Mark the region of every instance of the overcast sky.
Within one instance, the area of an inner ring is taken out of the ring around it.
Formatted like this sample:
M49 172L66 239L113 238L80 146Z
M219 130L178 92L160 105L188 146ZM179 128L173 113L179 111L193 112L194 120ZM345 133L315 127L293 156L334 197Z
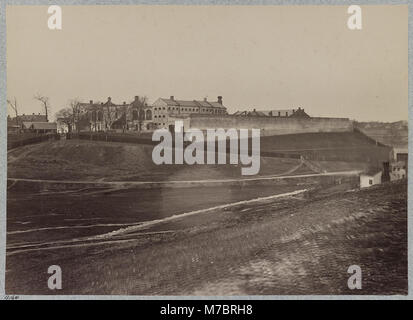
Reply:
M20 113L42 112L41 105L32 98L37 91L50 97L53 113L66 106L69 99L78 97L82 100L106 101L109 95L115 103L130 102L135 95L146 95L152 103L158 98L174 95L176 99L192 100L207 97L210 101L221 95L229 113L254 108L263 110L301 106L312 116L346 117L363 121L390 121L407 120L408 100L408 49L407 6L362 6L362 30L352 31L347 28L347 6L89 6L62 6L63 20L62 30L49 30L47 26L48 13L46 6L7 6L7 97L17 97Z

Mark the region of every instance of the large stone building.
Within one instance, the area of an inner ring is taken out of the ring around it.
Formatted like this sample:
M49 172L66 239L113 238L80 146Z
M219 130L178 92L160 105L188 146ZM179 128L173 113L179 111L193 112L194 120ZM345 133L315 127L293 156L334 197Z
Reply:
M109 130L122 131L150 131L160 128L169 128L170 122L180 118L187 118L192 114L219 115L227 114L227 110L223 105L221 96L218 97L217 101L199 100L175 100L172 95L169 99L161 98L157 99L151 106L146 103L146 99L135 95L135 99L129 103L124 102L120 104L113 103L109 96L105 103L94 103L92 99L87 103L79 103L79 115L75 126L81 131L105 131Z
M146 99L135 96L134 100L129 103L124 102L121 104L117 104L113 103L111 97L108 97L107 101L103 103L94 103L92 99L87 103L79 103L79 109L80 114L76 125L80 131L104 131L111 130L122 131L131 130L138 131L153 130L154 128L152 117L152 108L146 103Z
M173 97L167 98L158 98L152 105L148 105L145 98L135 96L134 100L129 103L124 102L120 104L113 103L110 97L103 103L96 103L92 102L80 104L80 115L76 124L77 130L84 131L116 131L120 132L133 131L151 131L162 128L175 131L175 121L181 121L185 131L192 128L206 130L210 128L261 129L261 136L302 133L323 132L353 132L353 122L347 118L330 118L310 117L303 108L276 110L244 112L229 115L226 108L223 104L222 96L218 96L217 101L199 100L178 100Z
M176 100L173 95L168 99L164 98L160 98L155 101L152 106L153 116L153 121L156 128L170 128L175 120L188 118L191 114L196 114L213 115L218 116L227 114L227 108L223 105L222 96L218 96L217 101L209 101L205 98L202 100Z

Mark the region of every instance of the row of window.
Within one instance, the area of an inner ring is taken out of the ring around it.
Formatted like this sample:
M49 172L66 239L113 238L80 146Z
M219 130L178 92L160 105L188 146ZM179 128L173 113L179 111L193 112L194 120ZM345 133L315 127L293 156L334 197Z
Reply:
M180 110L186 112L198 112L199 110L199 108L181 108L181 109L178 107L168 107L167 110L170 111L178 111ZM219 109L212 109L205 108L200 111L202 112L219 113L224 113L224 111ZM160 110L158 111L165 110L167 109L165 107L154 107L154 111ZM215 112L213 111L215 110Z
M140 111L140 113L139 114L137 110L133 110L132 113L132 119L135 120L141 119L144 120L151 120L152 118L152 114L151 110L144 111ZM93 122L98 121L103 121L103 112L101 111L91 111L93 112L88 112L88 116ZM115 112L114 117L115 119L119 118L120 114L121 113Z

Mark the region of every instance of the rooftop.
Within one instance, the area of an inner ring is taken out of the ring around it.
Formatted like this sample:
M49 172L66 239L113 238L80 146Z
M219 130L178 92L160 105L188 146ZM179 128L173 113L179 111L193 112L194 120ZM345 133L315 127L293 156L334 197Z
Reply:
M23 128L28 129L48 130L52 130L57 128L57 124L53 122L36 122L24 121L23 124Z
M167 98L159 98L163 101L169 106L173 106L194 107L200 107L225 108L225 107L222 103L222 97L218 96L218 101L208 101L207 99L201 100L176 100L172 95L169 99Z

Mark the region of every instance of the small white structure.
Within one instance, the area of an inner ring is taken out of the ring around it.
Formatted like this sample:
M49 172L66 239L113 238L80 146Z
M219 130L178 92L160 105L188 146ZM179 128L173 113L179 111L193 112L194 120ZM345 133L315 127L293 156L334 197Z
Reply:
M68 124L60 119L57 119L56 124L57 122L57 132L60 133L65 133L69 132L69 128Z
M366 173L361 174L360 177L360 188L364 188L372 186L372 185L381 184L382 178L382 171L377 170L375 171L370 171Z

